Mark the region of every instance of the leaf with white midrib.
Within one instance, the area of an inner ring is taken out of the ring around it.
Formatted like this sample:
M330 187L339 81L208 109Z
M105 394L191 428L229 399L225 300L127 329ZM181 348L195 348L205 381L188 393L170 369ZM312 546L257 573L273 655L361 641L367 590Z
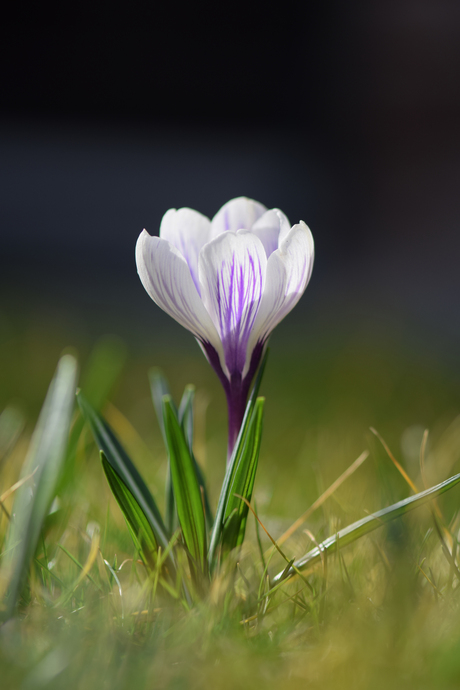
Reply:
M224 523L224 518L229 494L229 490L243 452L250 425L254 419L252 415L262 380L269 352L268 347L263 358L248 402L246 408L245 413L235 446L228 464L219 498L212 531L210 539L210 544L208 554L208 559L211 570L214 567L219 546L221 542Z
M325 540L299 560L295 561L291 569L284 570L271 581L275 584L296 574L296 570L301 571L314 565L321 560L323 554L333 549L344 547L388 522L397 518L435 498L439 495L452 488L460 482L460 474L457 474L441 483L415 495L405 499L364 518L341 530L334 535Z
M190 453L183 429L179 423L170 396L166 395L163 399L163 410L165 431L169 452L172 480L178 517L186 546L200 572L204 574L207 569L206 554L206 528L204 508L200 487L193 458Z
M157 541L165 550L168 546L169 538L159 510L151 494L139 472L108 424L100 415L96 413L80 392L77 397L82 412L89 422L97 444L117 474L128 488L138 503L150 525Z
M247 516L249 508L245 501L241 497L250 502L252 495L257 467L261 441L264 403L264 398L257 398L249 425L244 447L237 467L234 473L228 495L224 516L224 524L222 536L222 545L224 550L231 550L242 543L244 538Z

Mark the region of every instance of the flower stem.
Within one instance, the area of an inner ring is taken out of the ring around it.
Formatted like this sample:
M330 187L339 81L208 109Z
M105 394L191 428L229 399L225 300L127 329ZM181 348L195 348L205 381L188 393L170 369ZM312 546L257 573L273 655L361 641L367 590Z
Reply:
M243 382L240 375L235 373L232 377L226 392L228 411L228 441L227 464L229 463L243 420L246 408L249 389L249 383L246 378Z
M251 384L259 367L266 343L266 339L258 342L255 346L252 352L249 368L243 379L240 372L234 372L229 376L223 371L218 354L214 347L208 341L199 341L202 348L208 360L217 374L226 394L228 410L228 440L227 463L229 463L245 414Z

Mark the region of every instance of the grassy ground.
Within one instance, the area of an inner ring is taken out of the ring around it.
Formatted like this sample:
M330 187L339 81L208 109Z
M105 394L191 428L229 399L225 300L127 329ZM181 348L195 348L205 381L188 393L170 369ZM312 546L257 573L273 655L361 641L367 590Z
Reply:
M460 681L460 572L442 542L455 552L460 520L458 516L459 491L456 487L437 502L449 531L439 534L429 508L422 508L332 555L303 579L296 578L258 606L256 602L267 586L252 520L236 574L222 572L204 601L189 611L160 595L153 597L142 568L133 561L134 551L124 520L106 484L91 435L85 429L80 440L72 489L41 543L17 616L0 628L0 676L3 688L302 688L306 687L375 688L455 688ZM442 365L397 339L368 338L356 334L300 345L299 338L275 337L262 391L267 399L264 436L254 498L263 523L275 540L367 448L371 453L366 461L283 546L288 558L300 557L317 541L360 518L411 494L411 489L369 427L375 427L420 490L460 471L460 398L457 384ZM195 451L207 474L211 496L216 502L224 471L226 438L224 401L216 377L192 344L189 349L130 354L105 411L161 505L167 462L149 395L147 371L154 363L163 367L176 398L189 381L197 386ZM65 336L53 329L30 327L10 330L0 345L2 361L12 363L1 370L1 406L14 401L24 409L27 424L14 449L0 467L0 494L17 480L27 447L27 442ZM420 469L420 448L425 428L429 429L423 474ZM283 559L276 553L269 562L271 575L283 568ZM90 350L90 341L78 343L84 365ZM0 536L3 542L9 519L1 513ZM262 547L267 553L271 543L262 532ZM91 566L84 578L77 563ZM11 512L12 496L3 505Z

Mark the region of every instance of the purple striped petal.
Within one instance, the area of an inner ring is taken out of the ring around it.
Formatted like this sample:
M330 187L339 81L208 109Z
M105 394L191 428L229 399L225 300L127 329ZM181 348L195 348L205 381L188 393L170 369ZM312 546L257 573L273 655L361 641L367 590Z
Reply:
M160 237L168 241L177 248L185 259L189 267L195 286L200 294L200 286L198 276L198 259L199 253L203 245L211 239L211 222L207 217L194 210L187 208L177 209L169 209L163 217L160 227Z
M285 215L278 209L271 209L263 214L255 223L252 227L252 232L259 237L263 244L268 258L274 251L278 249L279 241L282 241L291 228L289 221Z
M251 199L244 197L238 197L226 203L218 212L212 220L212 237L215 237L226 231L236 232L241 229L250 230L254 224L267 210L264 205Z
M251 351L260 343L265 343L270 334L279 322L290 312L297 303L305 290L310 278L313 266L314 256L314 244L312 235L307 225L303 221L294 226L280 243L279 249L272 253L267 262L265 287L247 350Z
M242 373L246 366L248 344L257 314L264 287L267 260L263 245L257 237L248 231L243 230L237 233L229 232L222 234L203 247L199 259L199 273L202 299L221 338L228 378Z
M187 262L179 251L169 241L155 236L151 236L144 230L139 237L136 246L136 264L141 281L149 296L165 311L183 326L193 333L201 344L210 343L217 352L223 363L223 355L220 340L215 327L195 287Z

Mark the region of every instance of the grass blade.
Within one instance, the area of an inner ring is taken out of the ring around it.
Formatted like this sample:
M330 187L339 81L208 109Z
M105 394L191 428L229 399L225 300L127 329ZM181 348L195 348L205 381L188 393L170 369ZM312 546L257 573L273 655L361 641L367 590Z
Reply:
M145 516L155 537L156 543L166 549L169 541L167 532L158 508L153 497L137 469L108 424L91 406L79 392L77 398L83 415L90 424L94 437L99 448L104 454L108 462L130 492Z
M358 469L369 456L369 451L364 451L360 455L321 495L277 540L278 546L281 546L316 510L320 508L323 504L336 490L347 479Z
M199 572L205 573L207 569L206 564L206 528L202 497L193 459L190 453L184 432L177 418L170 396L164 396L163 401L164 427L168 445L171 467L171 472L178 517L186 546Z
M222 543L223 551L227 552L240 545L244 539L248 510L248 506L242 498L250 503L252 494L258 462L262 433L263 422L264 398L258 398L255 405L245 440L244 447L230 485L224 516L224 526L222 534Z
M32 438L22 472L23 477L30 475L30 480L18 488L14 502L11 525L5 549L5 556L0 574L0 595L7 593L6 617L11 617L25 581L29 566L35 552L42 526L55 495L57 485L63 469L73 408L77 374L77 363L74 357L68 354L62 357L50 386Z
M322 554L332 549L344 547L388 522L402 516L408 512L432 500L441 494L450 489L460 482L460 473L437 485L366 517L341 530L336 534L328 538L317 547L308 552L304 557L294 562L293 567L286 572L279 573L273 580L274 585L283 579L287 579L295 574L294 568L301 571L319 562L322 558Z

